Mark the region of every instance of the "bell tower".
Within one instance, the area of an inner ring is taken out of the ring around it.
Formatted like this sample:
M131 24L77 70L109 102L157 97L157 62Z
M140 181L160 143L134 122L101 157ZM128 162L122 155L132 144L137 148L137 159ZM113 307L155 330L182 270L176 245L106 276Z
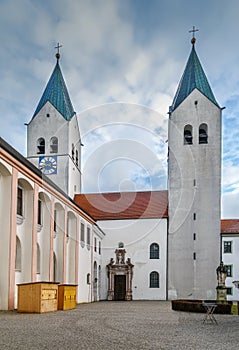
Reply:
M33 116L27 127L27 158L47 176L68 195L73 198L75 193L80 193L81 189L81 143L79 127L76 113L74 111L68 92L61 70L59 62L60 58L59 48L62 47L58 44L56 48L57 52L56 57L57 61L55 67Z
M220 262L220 227L221 173L221 110L214 96L200 62L195 49L196 40L193 33L198 30L193 29L192 48L188 61L169 112L169 133L168 142L169 148L168 171L168 187L169 233L168 240L169 250L168 281L169 299L179 298L196 299L216 299L216 269Z

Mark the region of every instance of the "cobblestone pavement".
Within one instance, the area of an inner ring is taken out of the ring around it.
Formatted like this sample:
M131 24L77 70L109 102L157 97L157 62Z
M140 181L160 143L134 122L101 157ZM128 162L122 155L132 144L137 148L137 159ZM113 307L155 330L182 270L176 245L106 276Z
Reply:
M15 312L0 312L0 349L72 349L89 350L93 349L110 350L122 350L185 349L198 349L203 350L239 349L239 316L227 315L215 315L219 325L208 323L203 325L204 314L190 313L171 311L171 302L157 301L134 301L130 302L102 302L78 305L76 309L72 310L41 314L22 314Z

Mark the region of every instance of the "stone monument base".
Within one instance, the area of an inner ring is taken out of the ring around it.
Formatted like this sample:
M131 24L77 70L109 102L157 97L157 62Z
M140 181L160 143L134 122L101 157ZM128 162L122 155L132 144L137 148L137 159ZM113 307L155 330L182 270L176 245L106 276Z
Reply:
M218 286L217 289L217 302L223 304L223 303L227 303L227 291L226 287L220 286Z

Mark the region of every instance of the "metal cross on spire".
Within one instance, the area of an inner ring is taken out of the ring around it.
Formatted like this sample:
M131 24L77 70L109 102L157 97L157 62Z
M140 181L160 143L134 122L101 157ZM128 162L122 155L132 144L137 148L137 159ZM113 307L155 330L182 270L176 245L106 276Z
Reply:
M61 58L60 57L59 49L63 46L58 43L60 42L58 42L56 47L54 48L58 50L57 51L56 55L57 61Z
M192 37L191 42L193 44L195 44L196 40L195 36L195 32L199 31L199 29L196 29L194 25L193 28L193 29L188 32L191 33L192 33Z

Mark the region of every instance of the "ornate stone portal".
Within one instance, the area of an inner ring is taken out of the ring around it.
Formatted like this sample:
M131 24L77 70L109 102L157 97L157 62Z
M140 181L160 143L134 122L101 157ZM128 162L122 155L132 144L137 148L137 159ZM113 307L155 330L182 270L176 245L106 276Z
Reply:
M110 262L107 266L108 272L108 300L125 300L129 301L132 300L132 288L133 266L129 257L125 263L125 256L126 252L124 248L119 248L115 250L116 258L116 263L112 257Z

